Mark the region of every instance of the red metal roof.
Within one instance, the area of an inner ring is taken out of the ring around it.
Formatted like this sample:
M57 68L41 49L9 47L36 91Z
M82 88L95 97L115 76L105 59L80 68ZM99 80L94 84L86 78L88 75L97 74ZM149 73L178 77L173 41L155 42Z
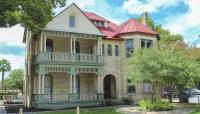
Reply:
M157 35L159 35L151 29L147 27L138 21L134 19L131 19L127 21L119 26L115 33L115 35L116 35L124 33L138 32L150 34Z
M92 20L96 20L104 22L110 22L108 20L94 13L90 12L85 12L85 14L88 18Z
M131 19L127 21L120 25L117 25L112 22L111 22L104 18L94 13L89 12L85 12L86 15L89 19L94 20L106 22L108 22L108 27L97 27L106 37L108 39L123 39L119 37L118 36L118 35L126 33L130 33L137 32L149 34L155 35L159 35L156 32L149 28L144 25L138 21L134 19Z

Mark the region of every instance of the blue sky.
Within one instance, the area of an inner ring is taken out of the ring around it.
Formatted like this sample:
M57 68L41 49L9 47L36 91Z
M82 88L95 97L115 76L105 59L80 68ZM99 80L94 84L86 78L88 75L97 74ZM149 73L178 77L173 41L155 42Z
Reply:
M200 39L198 35L200 34L200 0L67 0L67 6L63 8L59 8L55 9L56 14L61 11L73 2L75 2L83 11L87 11L94 12L111 21L115 22L116 24L120 24L131 18L135 18L140 16L142 12L149 12L149 17L153 19L156 24L162 24L163 27L170 30L173 33L178 33L184 35L185 39L185 42L196 42L200 47ZM12 65L12 69L20 68L24 68L24 44L22 43L23 33L23 28L19 25L13 26L15 27L4 29L6 28L0 28L0 58L6 58L10 61Z

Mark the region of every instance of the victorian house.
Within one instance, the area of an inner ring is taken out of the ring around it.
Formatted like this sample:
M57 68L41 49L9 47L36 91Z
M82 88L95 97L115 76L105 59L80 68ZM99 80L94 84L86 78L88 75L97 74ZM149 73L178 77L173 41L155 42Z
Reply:
M152 46L156 43L158 34L148 27L148 14L146 13L142 14L142 24L133 18L119 25L117 25L110 21L92 12L83 12L76 4L72 4L53 18L39 34L31 34L30 30L25 30L23 42L26 44L25 71L25 80L24 103L26 107L45 108L64 108L78 106L85 106L100 105L104 99L113 99L122 100L123 97L131 96L135 101L149 96L143 93L148 93L148 83L134 85L128 81L125 75L125 62L134 51L143 48L148 48Z

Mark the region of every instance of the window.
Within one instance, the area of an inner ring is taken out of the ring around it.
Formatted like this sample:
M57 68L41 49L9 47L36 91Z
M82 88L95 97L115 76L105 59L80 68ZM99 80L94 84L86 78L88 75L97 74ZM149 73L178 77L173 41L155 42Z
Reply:
M107 50L107 54L110 56L112 56L112 45L108 44Z
M131 81L132 80L127 80L127 93L130 94L131 93L135 93L135 87Z
M44 81L44 93L47 94L51 94L53 91L53 84L52 86L53 82L53 79L51 75L47 74L46 74L44 78L45 78Z
M133 39L126 39L125 42L125 46L126 52L125 50L126 54L126 56L128 59L133 52L134 50L134 46L133 42L134 44Z
M103 43L102 45L102 54L104 55L105 54L104 45Z
M49 52L53 52L53 41L51 39L47 39L46 44L46 51Z
M70 16L69 19L69 27L75 27L75 17L74 16Z
M149 48L153 46L153 41L152 40L142 39L141 42L141 48Z
M117 45L115 45L115 56L119 56L119 46Z
M144 92L147 93L151 92L152 88L150 83L148 82L144 82Z

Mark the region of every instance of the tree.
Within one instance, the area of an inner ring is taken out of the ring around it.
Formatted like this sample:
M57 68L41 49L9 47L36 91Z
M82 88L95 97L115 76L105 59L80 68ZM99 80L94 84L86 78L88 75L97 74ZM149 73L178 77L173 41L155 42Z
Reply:
M24 71L21 69L14 69L16 70L12 70L9 75L7 79L6 80L6 87L10 89L19 89L23 94L23 81Z
M3 89L4 83L4 73L11 70L10 62L8 60L4 59L0 60L0 72L2 72L2 92L4 88Z
M140 82L148 81L151 83L152 89L152 98L154 98L156 87L159 85L168 85L169 99L170 103L172 100L172 85L175 85L181 90L186 87L189 87L196 83L194 82L200 79L200 66L194 59L190 57L188 52L189 51L175 48L167 49L166 48L160 49L152 48L150 49L143 49L136 52L134 54L128 61L127 68L127 74L128 78L135 82Z
M65 5L66 0L0 0L0 27L9 27L13 26L17 24L21 24L26 27L26 28L31 30L31 31L36 33L37 32L41 29L44 28L49 21L52 20L53 14L53 8L55 8L58 6L62 7L63 6Z

